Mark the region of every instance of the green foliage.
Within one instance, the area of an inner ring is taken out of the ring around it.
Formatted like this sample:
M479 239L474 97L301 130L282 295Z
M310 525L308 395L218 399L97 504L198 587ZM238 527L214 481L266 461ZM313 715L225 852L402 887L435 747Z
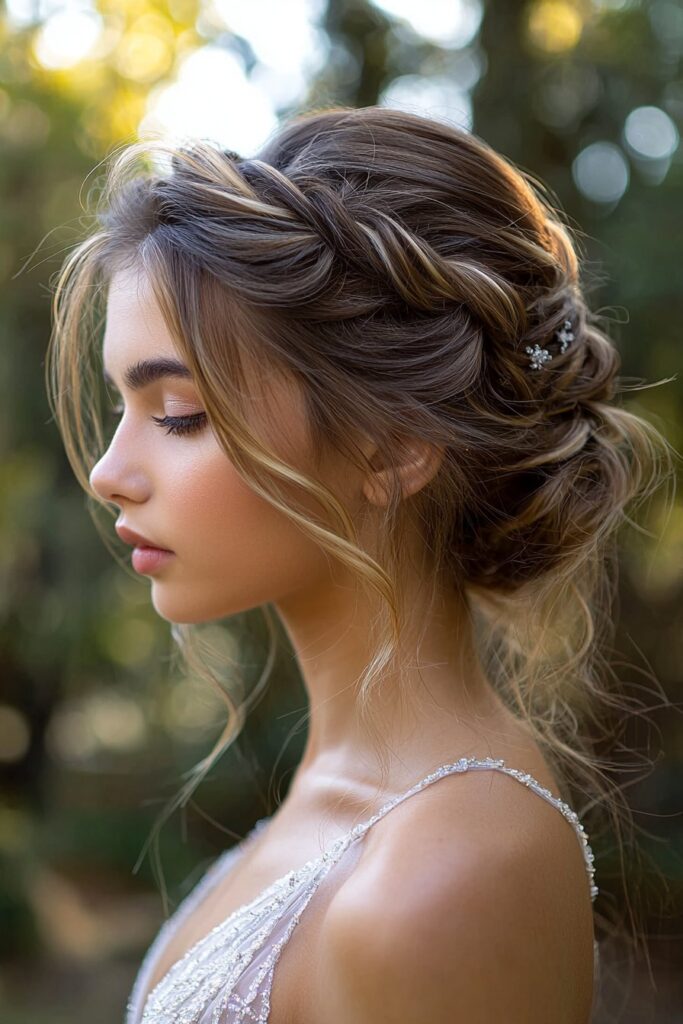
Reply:
M19 29L0 13L0 665L3 705L17 710L27 724L28 740L17 756L1 762L4 784L0 820L0 911L3 957L46 955L24 862L65 870L77 857L133 893L154 883L149 862L136 880L131 871L166 789L178 790L180 773L204 755L220 730L221 707L210 701L189 720L170 667L168 630L149 606L147 583L126 575L112 560L96 533L64 457L43 389L44 356L49 332L50 276L82 232L82 204L94 166L113 146L134 137L149 91L170 80L183 55L230 32L213 24L197 0L176 0L172 4L99 1L97 6L112 34L107 54L64 70L49 70L35 57L40 21ZM683 92L680 70L683 28L666 3L515 3L487 0L480 32L461 50L438 45L365 0L329 0L322 23L333 44L330 59L298 106L303 109L330 103L369 105L400 75L438 75L460 84L465 68L480 67L471 88L474 131L550 187L583 241L595 308L604 311L623 356L624 376L653 380L679 372L683 294L681 286L681 149L659 182L627 151L630 185L616 205L595 204L578 190L571 169L584 147L602 139L623 148L623 125L630 111L644 105L661 106L681 129ZM202 804L190 807L191 835L182 830L164 844L164 859L176 897L194 869L236 836L274 806L277 787L295 764L303 736L283 747L304 697L297 677L285 662L276 675L283 685L256 709L239 746L204 784ZM636 646L669 693L674 693L683 660L683 506L664 522L656 504L649 526L656 543L642 534L625 537L622 639L627 660ZM679 450L683 440L683 382L679 379L640 395L632 407L653 418ZM62 1019L48 992L33 995L29 1010L8 981L3 1020L35 1022ZM118 1019L141 943L130 940L130 965L117 978L113 1005L96 1015L101 1024ZM653 843L649 854L674 887L683 888L680 862L668 842ZM661 722L663 747L681 751L680 720ZM668 802L680 808L682 772L667 774ZM158 899L147 915L149 939L161 920ZM92 965L72 951L71 970L89 971ZM115 946L101 954L101 971L115 962ZM671 825L665 820L656 826L664 837Z

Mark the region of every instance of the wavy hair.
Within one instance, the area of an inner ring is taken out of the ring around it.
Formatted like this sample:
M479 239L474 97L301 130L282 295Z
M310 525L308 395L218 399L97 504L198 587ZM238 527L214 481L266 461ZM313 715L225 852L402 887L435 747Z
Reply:
M176 346L190 368L212 428L225 453L253 490L294 521L381 600L382 612L373 624L375 653L356 683L359 708L372 728L371 698L388 668L403 677L396 647L409 615L400 588L407 527L418 527L431 558L431 580L456 588L468 611L487 675L507 705L527 727L561 778L562 796L599 832L611 824L622 851L633 820L609 758L635 709L608 667L617 574L617 532L628 513L674 473L671 447L654 425L616 402L624 390L618 350L587 303L578 241L541 185L471 132L409 113L375 106L325 109L296 116L280 127L255 157L243 158L210 142L138 141L112 153L93 213L94 229L67 257L56 281L46 375L50 402L76 476L96 507L103 504L88 483L105 445L99 402L101 375L95 354L106 284L117 269L140 268L148 275ZM444 458L433 480L406 501L397 472L381 515L378 551L369 552L359 540L356 521L314 473L322 454L333 448L367 472L357 437L372 438L389 469L398 465L406 436L440 448ZM250 427L248 373L266 363L298 383L315 456L311 473L284 460ZM226 729L163 815L185 802L219 755L233 743L271 674L277 638L272 613L262 608L271 640L264 672L248 694L236 663L222 692L229 708ZM171 633L190 671L216 683L210 645L193 624L172 625ZM556 333L568 318L575 337L565 352L558 348ZM536 345L553 356L534 369L528 354Z

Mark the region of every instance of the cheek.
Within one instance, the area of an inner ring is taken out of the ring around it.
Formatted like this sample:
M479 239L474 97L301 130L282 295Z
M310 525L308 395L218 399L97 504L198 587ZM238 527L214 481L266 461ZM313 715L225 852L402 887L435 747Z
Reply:
M166 593L157 606L160 613L176 621L209 621L281 599L291 593L329 577L329 561L319 546L285 515L253 491L240 477L215 443L211 449L195 448L191 455L174 463L173 471L166 476L168 490L165 496L168 543L173 544L177 558L167 573L158 575L157 581Z

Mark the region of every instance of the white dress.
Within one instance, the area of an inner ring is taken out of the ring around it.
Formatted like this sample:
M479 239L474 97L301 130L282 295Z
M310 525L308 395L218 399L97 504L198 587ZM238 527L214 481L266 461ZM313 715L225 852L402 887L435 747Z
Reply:
M395 806L446 775L477 769L494 769L512 776L558 809L575 830L583 852L593 902L599 891L594 882L593 854L584 828L573 810L529 775L506 765L502 759L461 758L458 762L443 765L385 805L371 818L356 826L318 857L279 878L246 905L241 906L194 944L164 975L141 1004L155 964L180 925L228 872L269 819L263 817L240 843L218 856L199 882L162 925L142 961L128 1001L125 1024L270 1024L270 996L274 974L282 950L326 876L346 858L352 860L367 831ZM595 982L598 976L599 946L594 938Z

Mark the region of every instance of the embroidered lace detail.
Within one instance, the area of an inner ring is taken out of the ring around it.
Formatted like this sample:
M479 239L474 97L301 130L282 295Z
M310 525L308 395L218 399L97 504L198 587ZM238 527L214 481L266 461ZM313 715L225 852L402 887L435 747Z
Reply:
M591 900L595 900L599 890L594 881L594 857L585 831L576 813L530 775L506 766L503 759L462 758L457 762L442 765L407 791L387 803L373 816L336 840L326 852L274 881L250 902L238 908L191 947L169 970L148 995L140 1016L140 1000L151 971L152 959L166 938L194 908L199 900L269 819L261 819L241 843L217 858L202 880L162 927L144 959L127 1005L126 1024L267 1024L270 1012L270 996L275 968L284 947L321 882L346 849L395 806L447 774L475 769L495 769L510 775L555 806L573 826L581 843L590 885ZM598 944L594 939L594 952L597 965Z

